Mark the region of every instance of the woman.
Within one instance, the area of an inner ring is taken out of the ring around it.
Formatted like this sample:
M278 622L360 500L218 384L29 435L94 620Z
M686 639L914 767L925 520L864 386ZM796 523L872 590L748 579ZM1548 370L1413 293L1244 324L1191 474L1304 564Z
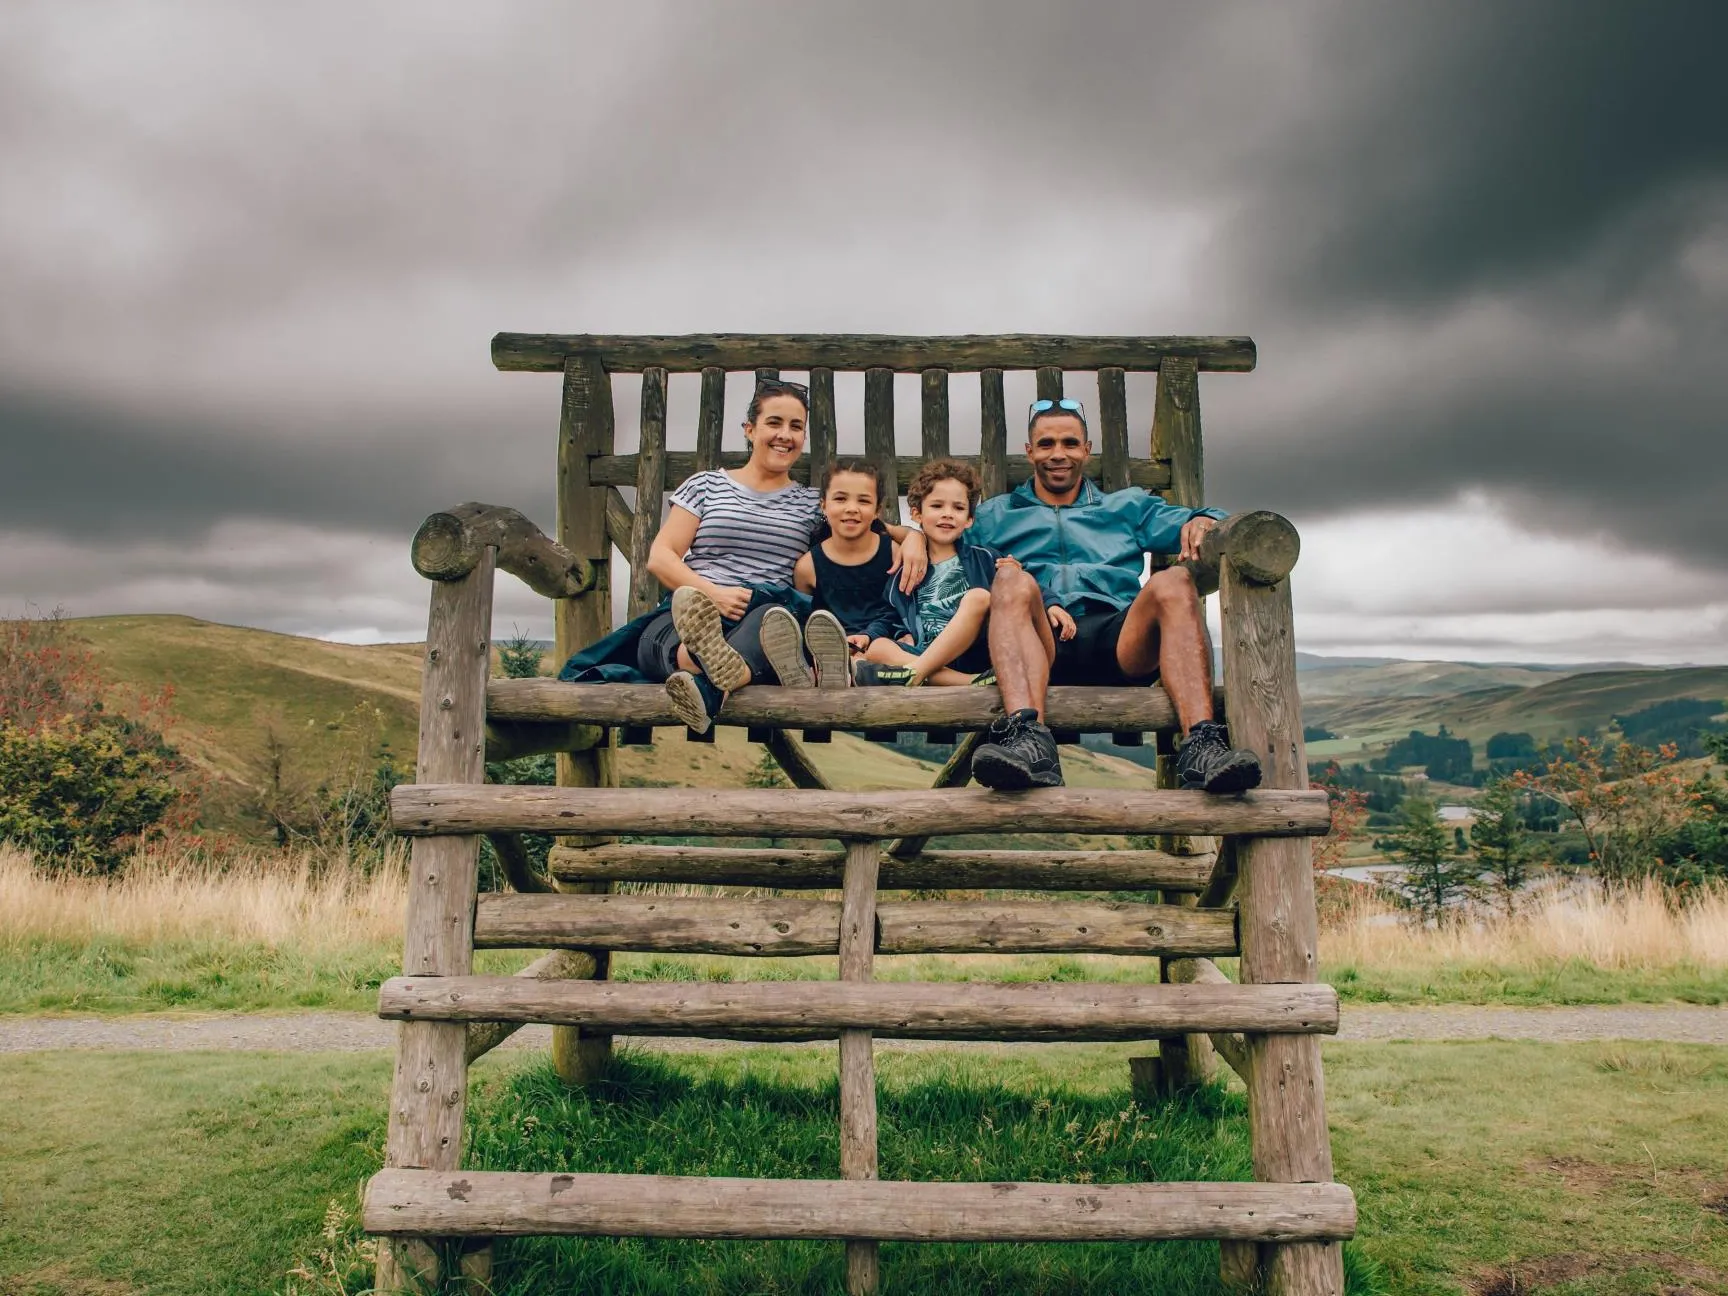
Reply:
M682 722L698 732L707 730L729 691L772 676L788 687L810 687L793 608L804 611L805 599L794 589L793 566L809 549L823 522L818 489L793 482L789 474L806 446L808 389L792 382L759 379L743 425L750 459L737 470L709 470L689 477L672 495L670 511L651 548L647 568L672 594L670 607L654 616L641 632L636 663L644 676L665 681L672 708Z

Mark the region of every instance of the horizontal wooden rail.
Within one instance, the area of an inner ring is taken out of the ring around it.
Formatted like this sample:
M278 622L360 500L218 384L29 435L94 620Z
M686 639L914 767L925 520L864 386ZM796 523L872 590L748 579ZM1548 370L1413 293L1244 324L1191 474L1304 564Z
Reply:
M639 462L637 453L596 456L590 463L590 479L598 484L614 486L636 485ZM1151 493L1161 493L1171 485L1172 473L1169 464L1159 460L1140 458L1127 461L1127 484L1140 487ZM664 486L674 488L699 469L696 453L675 451L664 454ZM904 493L924 460L916 456L896 456L897 493ZM1017 455L1006 464L1006 482L1015 487L1031 478L1030 462ZM789 471L793 480L808 484L821 471L807 461L802 460ZM747 455L740 451L725 451L720 456L721 467L737 468L747 461ZM1102 461L1091 461L1086 468L1086 474L1096 479L1102 476ZM978 456L961 455L956 457L978 466Z
M766 367L805 371L813 367L844 371L883 368L909 373L934 368L966 372L986 369L1031 369L1047 366L1084 371L1113 367L1142 372L1157 370L1166 355L1193 356L1200 371L1248 372L1256 365L1256 348L1251 338L1227 336L1101 336L1028 334L917 336L866 334L823 334L550 335L500 332L491 343L495 368L506 371L564 372L566 356L594 353L608 372L636 372L655 366L674 372L695 372L711 366L738 372Z
M999 691L992 687L915 689L888 687L819 690L753 685L730 694L717 718L717 724L847 730L923 729L982 730L1002 714ZM492 721L574 721L613 726L683 726L669 706L664 687L652 684L573 684L551 679L493 679L487 686L488 719ZM1162 687L1103 687L1055 686L1049 690L1045 719L1053 729L1096 732L1173 730L1178 723L1174 709Z
M945 834L1050 832L1290 836L1325 834L1330 823L1324 791L1259 790L1230 797L1180 790L1108 790L1065 787L1008 793L979 789L848 792L811 790L659 788L602 789L470 784L404 785L390 793L392 822L398 832L418 836L533 830L560 835L629 833L647 835L835 837L853 839Z
M792 956L837 953L840 903L796 898L486 893L478 898L474 939L477 947L603 949L643 952L690 952L753 956ZM1083 952L1180 956L1236 954L1235 913L1163 904L1029 901L886 901L877 906L875 951L884 954L1002 952Z
M367 1232L384 1235L483 1236L580 1235L721 1239L1067 1242L1214 1239L1271 1242L1349 1238L1356 1229L1356 1205L1349 1187L1334 1183L1169 1182L1142 1184L972 1183L863 1180L780 1180L670 1176L385 1169L374 1176L366 1190L362 1221Z
M606 1033L715 1037L833 1038L841 1029L860 1029L895 1038L1072 1041L1134 1040L1166 1035L1231 1031L1310 1034L1337 1032L1338 1002L1332 987L1312 983L1216 986L1202 985L773 982L725 984L537 981L504 976L390 978L380 990L379 1016L392 1020L519 1021L588 1027Z
M1216 861L1212 853L1182 856L1151 850L1048 851L1030 850L934 850L904 861L889 855L882 861L879 884L882 889L1158 890L1193 893L1205 888ZM845 854L840 850L612 844L584 848L553 847L548 862L554 876L571 881L624 881L772 887L782 889L830 889L840 887Z
M1208 958L1185 958L1171 961L1167 968L1168 980L1173 983L1222 986L1232 984L1220 969ZM1215 1050L1239 1076L1246 1080L1249 1073L1249 1044L1242 1034L1234 1032L1213 1032L1209 1037Z

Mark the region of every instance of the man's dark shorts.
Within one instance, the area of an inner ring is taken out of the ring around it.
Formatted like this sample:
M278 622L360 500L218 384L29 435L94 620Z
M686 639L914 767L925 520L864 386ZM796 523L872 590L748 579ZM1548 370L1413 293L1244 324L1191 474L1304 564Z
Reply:
M1112 612L1087 613L1076 616L1076 634L1069 640L1056 639L1056 656L1052 667L1051 684L1104 686L1152 683L1157 677L1156 671L1142 678L1130 679L1121 669L1117 656L1118 641L1129 609Z

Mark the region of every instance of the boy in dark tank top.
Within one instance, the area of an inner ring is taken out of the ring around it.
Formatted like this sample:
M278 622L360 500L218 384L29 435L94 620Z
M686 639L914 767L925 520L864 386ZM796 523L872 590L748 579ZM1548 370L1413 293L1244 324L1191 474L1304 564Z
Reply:
M804 627L805 644L815 665L819 688L845 688L850 684L852 656L862 653L874 638L891 638L900 630L898 618L886 594L890 573L898 567L898 548L887 535L873 528L886 487L879 466L866 460L850 459L834 463L822 485L821 508L831 533L797 561L794 575L797 589L813 595L815 610Z

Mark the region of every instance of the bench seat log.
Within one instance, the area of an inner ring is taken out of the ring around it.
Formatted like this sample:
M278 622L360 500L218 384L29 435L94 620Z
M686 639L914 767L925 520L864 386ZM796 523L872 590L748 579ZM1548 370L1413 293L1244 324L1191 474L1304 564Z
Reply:
M723 725L894 731L938 728L969 732L985 729L1001 715L1001 699L996 688L912 689L885 686L838 690L792 689L754 684L729 695L715 722ZM670 707L663 686L651 684L574 684L551 679L492 679L487 688L488 719L492 722L582 722L594 725L684 727ZM1178 725L1175 711L1162 687L1103 687L1057 686L1049 690L1046 714L1050 727L1100 733L1129 728L1144 732L1173 730Z
M531 980L504 976L391 978L380 989L379 1016L402 1021L519 1021L581 1026L622 1034L741 1038L826 1039L845 1029L867 1030L889 1038L1072 1041L1134 1040L1154 1036L1222 1031L1305 1034L1336 1033L1339 1007L1335 990L1322 984L1213 985L1049 983L915 983L764 982L727 984Z
M837 902L781 897L696 897L485 893L479 897L475 920L475 945L481 948L555 948L787 956L837 953L841 911ZM1184 956L1233 956L1236 952L1235 913L1161 904L1041 901L886 901L876 906L874 951L881 954L1082 952Z
M1256 365L1256 347L1251 338L1240 336L1097 336L1031 334L910 336L873 334L751 334L729 333L670 335L545 334L499 332L492 340L492 360L500 371L564 372L567 355L594 354L609 373L638 372L657 365L671 372L695 372L711 366L734 372L769 367L808 371L813 366L848 372L880 367L908 373L936 367L961 372L1049 367L1086 371L1112 366L1135 372L1156 371L1166 355L1192 356L1201 372L1250 372Z
M980 889L1057 890L1154 890L1195 893L1206 886L1215 865L1213 854L1182 856L1154 850L1047 851L1025 850L933 850L905 861L888 854L881 867L880 886L886 890ZM617 881L772 887L782 889L832 889L840 886L845 852L836 850L624 844L574 849L555 846L548 857L552 875L566 881Z
M557 835L604 834L882 838L936 834L1045 832L1055 824L1072 833L1252 834L1276 838L1326 833L1330 812L1324 791L1260 790L1233 796L1212 796L1198 791L1055 788L1009 793L978 789L847 792L778 789L612 788L562 788L518 785L416 784L396 786L389 798L394 829L417 837L502 831L538 831Z
M490 1236L581 1235L719 1239L810 1240L880 1239L911 1242L1051 1242L1234 1239L1249 1241L1332 1240L1354 1235L1357 1213L1351 1189L1337 1183L1273 1184L1210 1181L1127 1184L964 1182L923 1183L874 1180L786 1180L609 1174L384 1170L374 1176L366 1190L362 1219L367 1232L386 1235Z

